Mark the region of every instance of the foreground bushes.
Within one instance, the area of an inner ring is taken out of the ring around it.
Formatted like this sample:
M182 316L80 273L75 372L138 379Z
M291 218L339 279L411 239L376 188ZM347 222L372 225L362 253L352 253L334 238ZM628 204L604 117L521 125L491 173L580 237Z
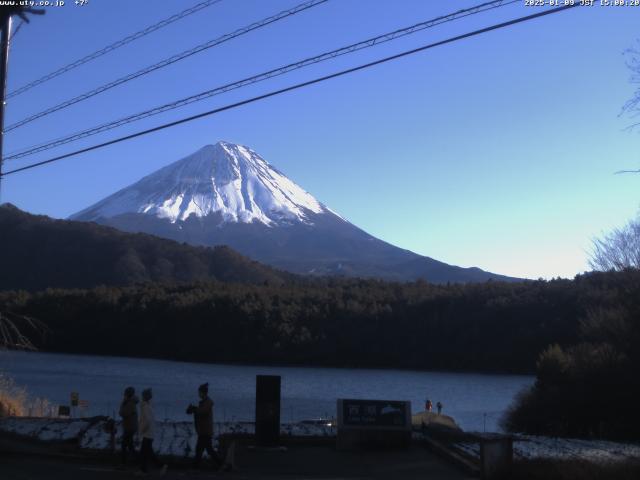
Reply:
M583 437L597 436L603 438L638 440L640 433L640 330L640 288L634 276L623 273L629 281L625 288L619 290L596 308L590 310L580 323L578 342L571 346L550 345L539 357L537 364L537 380L532 389L521 394L503 422L508 430L537 434Z
M21 416L26 414L27 408L27 395L24 389L19 388L14 384L13 380L1 374L0 375L0 418L6 416Z
M25 389L16 385L12 379L0 373L0 418L7 416L20 416L47 417L56 415L54 408L46 398L30 397Z

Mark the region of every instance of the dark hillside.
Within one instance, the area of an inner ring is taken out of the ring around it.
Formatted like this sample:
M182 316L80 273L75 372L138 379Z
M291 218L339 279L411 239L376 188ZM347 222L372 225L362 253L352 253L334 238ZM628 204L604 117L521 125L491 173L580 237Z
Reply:
M295 277L255 262L224 246L212 248L191 246L145 234L124 233L115 229L91 223L52 219L48 217L28 214L9 204L0 205L0 251L4 252L0 276L0 290L21 289L33 291L48 288L89 288L99 285L128 285L146 282L191 282L203 280L215 280L224 282L261 283L268 282L281 283Z

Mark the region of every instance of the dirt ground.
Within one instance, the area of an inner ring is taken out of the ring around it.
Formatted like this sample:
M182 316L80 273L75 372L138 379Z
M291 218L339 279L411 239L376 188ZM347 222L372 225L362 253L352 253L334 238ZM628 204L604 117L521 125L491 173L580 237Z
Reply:
M415 479L452 480L465 480L471 477L430 452L418 444L406 451L384 452L337 452L332 446L305 446L291 447L284 450L263 450L243 449L237 453L235 471L220 473L206 468L195 472L186 465L171 463L164 479L195 478L261 479L267 480L320 479L379 479L410 480ZM95 457L84 455L57 453L53 454L45 447L36 445L32 448L9 440L0 441L0 477L4 480L24 480L49 479L53 480L108 479L123 479L136 478L137 468L133 465L124 470L118 468L118 458L106 456ZM150 476L158 476L158 472L153 472Z

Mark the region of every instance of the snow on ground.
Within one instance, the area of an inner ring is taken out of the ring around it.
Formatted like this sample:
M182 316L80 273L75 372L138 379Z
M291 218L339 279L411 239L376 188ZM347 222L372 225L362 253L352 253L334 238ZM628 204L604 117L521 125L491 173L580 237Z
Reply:
M32 418L8 417L0 420L0 430L34 438L45 441L69 441L82 435L85 430L89 428L90 422L83 420L73 420L46 418Z
M9 432L43 441L78 441L79 447L84 449L103 450L111 448L112 442L111 434L107 431L107 419L64 419L9 417L0 420L0 431ZM193 454L197 439L193 422L157 422L154 443L154 448L158 454L182 457L188 457ZM335 429L324 425L306 424L282 424L280 434L288 436L335 436ZM255 430L254 424L250 422L226 422L214 424L216 435L233 433L238 434L253 434ZM117 422L115 444L120 445L121 433L120 422Z
M640 460L640 444L631 444L600 440L585 440L523 435L516 435L513 442L514 455L515 459L540 459L585 460L597 463L608 463L624 461L631 459ZM480 455L480 443L462 442L454 445L458 450L478 459Z
M600 440L584 440L522 435L515 435L513 447L515 459L578 459L601 463L615 462L633 459L640 460L640 444L629 444ZM112 440L111 435L108 431L106 418L70 419L12 417L0 419L0 430L44 441L72 442L77 441L80 448L84 449L103 450L111 448ZM197 438L193 422L157 422L154 446L158 454L182 457L188 457L193 454ZM324 437L337 435L335 428L320 424L295 423L281 425L281 434L285 436L319 436ZM220 422L215 424L215 434L255 434L255 425L251 422ZM453 447L472 457L480 458L480 445L476 442L460 442ZM121 432L120 423L116 422L115 444L119 446Z

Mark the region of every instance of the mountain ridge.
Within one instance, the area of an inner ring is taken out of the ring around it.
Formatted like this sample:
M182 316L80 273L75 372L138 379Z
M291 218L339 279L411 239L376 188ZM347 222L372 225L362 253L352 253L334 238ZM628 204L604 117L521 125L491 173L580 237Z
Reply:
M186 243L205 246L228 245L248 257L263 263L298 274L372 277L395 281L411 281L420 279L437 283L456 282L480 282L488 280L515 281L519 279L484 271L476 267L466 268L451 265L395 246L376 238L354 225L319 201L248 147L221 141L214 145L208 145L195 152L154 172L70 217L74 220L92 221L132 233L144 232Z

